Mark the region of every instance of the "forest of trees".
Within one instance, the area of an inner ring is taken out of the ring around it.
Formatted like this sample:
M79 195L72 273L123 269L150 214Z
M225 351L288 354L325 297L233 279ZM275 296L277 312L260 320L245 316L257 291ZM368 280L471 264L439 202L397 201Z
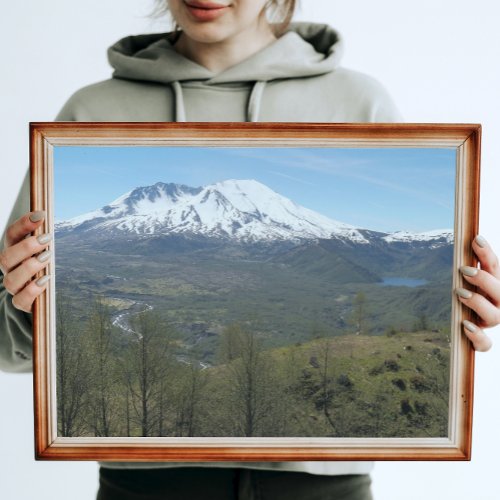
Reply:
M249 321L227 324L219 336L216 364L208 367L199 362L194 348L190 355L179 355L180 336L172 325L164 321L156 311L148 310L131 315L128 333L112 324L113 311L102 296L93 296L84 321L74 318L68 298L61 294L57 298L57 323L56 328L58 433L62 436L277 436L340 436L344 437L383 436L422 437L447 435L449 358L445 346L438 347L425 330L410 339L392 331L376 338L364 335L366 299L361 293L355 297L352 320L355 335L333 339L327 332L316 332L308 342L272 349L266 348L263 335Z

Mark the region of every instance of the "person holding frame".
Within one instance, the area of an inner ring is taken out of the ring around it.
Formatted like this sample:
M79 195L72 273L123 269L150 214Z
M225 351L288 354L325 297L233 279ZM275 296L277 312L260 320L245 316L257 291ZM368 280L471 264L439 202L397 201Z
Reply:
M169 0L168 5L177 25L173 33L126 38L110 49L109 56L115 71L113 79L81 89L70 98L57 117L60 121L286 121L389 122L402 121L399 113L383 88L371 78L338 67L341 42L330 26L307 23L290 23L295 5L295 1L227 0L214 2ZM266 489L269 498L311 498L311 491L319 498L352 492L346 498L370 498L369 477L370 464L348 463L250 464L250 468L241 469L238 464L217 464L223 467L167 468L167 464L148 464L142 469L137 463L128 470L121 469L117 463L101 468L101 488L98 499L140 498L148 492L165 490L173 498L231 498L233 485L237 480L242 498ZM33 301L46 289L49 276L33 281L32 277L46 266L51 234L36 238L30 235L43 221L44 213L29 213L29 190L26 183L11 216L0 255L0 269L3 275L0 291L0 367L13 371L30 370L31 328L30 312ZM464 331L478 350L487 350L491 343L480 327L493 326L499 323L500 290L498 260L485 240L479 235L472 244L481 264L481 270L463 269L464 278L483 292L473 294L465 290L456 291L461 302L475 310L482 321L481 325L465 325ZM265 14L277 14L280 22L271 25Z

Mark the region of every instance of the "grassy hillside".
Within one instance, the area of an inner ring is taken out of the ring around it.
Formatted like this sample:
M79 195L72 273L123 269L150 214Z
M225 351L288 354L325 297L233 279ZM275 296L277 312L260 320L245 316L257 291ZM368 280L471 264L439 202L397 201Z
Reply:
M298 382L294 385L297 395L293 419L298 423L296 431L308 435L322 435L354 437L366 436L383 437L395 436L408 437L434 437L447 436L449 384L449 346L446 336L427 331L409 333L399 333L380 336L351 335L328 339L323 338L289 348L276 349L272 354L273 359L283 366L292 359L297 370Z

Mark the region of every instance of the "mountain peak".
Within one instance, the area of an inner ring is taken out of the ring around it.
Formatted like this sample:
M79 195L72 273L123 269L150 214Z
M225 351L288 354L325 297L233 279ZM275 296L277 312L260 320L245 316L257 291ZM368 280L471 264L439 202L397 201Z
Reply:
M101 231L124 234L151 235L185 234L227 239L243 242L294 240L336 239L346 242L366 244L372 239L365 230L329 218L317 212L301 206L254 179L227 179L202 187L192 187L182 184L159 182L149 186L136 187L102 208L57 224L55 230L80 231ZM403 231L389 234L382 233L378 236L388 243L402 242L431 241L437 244L447 244L453 241L453 231L443 230L424 233L411 233Z
M102 208L58 224L57 229L75 230L79 227L83 230L104 229L108 231L124 231L139 234L175 234L184 233L199 234L213 237L230 238L243 241L279 240L326 238L341 234L354 240L364 241L364 237L354 227L331 219L297 204L258 181L253 179L227 179L202 187L192 187L182 184L158 182L149 186L141 186L133 189Z

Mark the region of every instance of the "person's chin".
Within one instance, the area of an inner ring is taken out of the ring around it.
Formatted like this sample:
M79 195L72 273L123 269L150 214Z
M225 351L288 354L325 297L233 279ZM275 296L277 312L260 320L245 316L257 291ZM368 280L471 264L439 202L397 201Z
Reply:
M204 31L202 32L194 30L194 32L186 33L193 41L200 43L209 44L213 44L222 42L230 37L222 35L219 30L219 32L210 32Z
M201 24L186 23L185 25L181 27L185 34L192 40L201 43L215 43L224 41L231 37L232 31L227 29L224 25L220 24L207 23Z

